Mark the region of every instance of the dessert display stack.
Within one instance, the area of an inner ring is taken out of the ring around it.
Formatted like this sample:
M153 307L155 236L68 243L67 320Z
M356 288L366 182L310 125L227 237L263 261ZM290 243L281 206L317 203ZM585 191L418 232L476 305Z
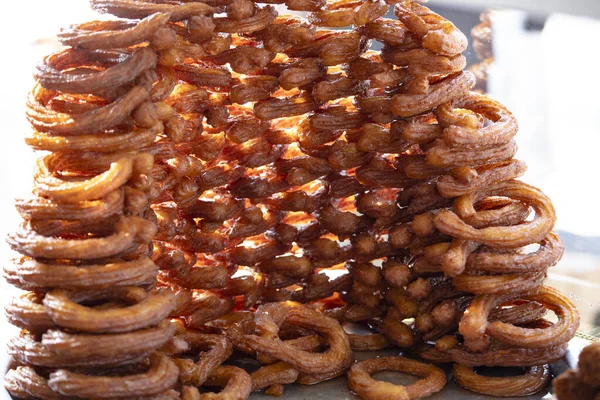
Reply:
M429 362L454 362L454 380L467 389L491 395L520 396L543 390L550 378L548 363L561 358L580 321L573 304L555 289L543 285L547 270L562 257L562 243L552 231L556 216L551 202L541 191L518 180L527 167L515 157L517 121L504 106L482 94L471 92L476 78L464 69L467 38L450 22L416 1L276 0L263 4L249 0L169 1L91 0L92 8L120 19L75 25L62 30L57 38L68 48L45 58L38 68L26 115L34 129L26 142L35 149L51 152L37 161L33 198L16 201L24 222L21 230L9 236L8 243L23 256L4 268L7 281L27 292L8 305L9 320L24 331L8 345L16 367L6 375L6 387L15 398L121 398L246 399L254 390L282 396L285 383L314 384L348 373L348 385L364 399L419 398L441 390L447 380L440 368L398 356L355 363L353 351L370 351L396 346ZM424 380L406 387L372 380L369 374L386 368L421 376ZM527 366L524 375L496 378L476 374L473 366ZM366 336L344 332L349 323L360 323L372 332ZM308 16L277 15L283 7ZM373 40L384 45L380 53L369 49ZM558 321L543 318L550 310Z

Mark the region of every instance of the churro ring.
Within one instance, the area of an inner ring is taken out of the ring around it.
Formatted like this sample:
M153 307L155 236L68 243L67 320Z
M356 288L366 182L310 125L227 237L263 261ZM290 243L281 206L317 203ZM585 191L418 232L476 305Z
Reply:
M501 321L494 321L486 328L486 332L493 338L501 342L512 345L517 345L524 348L531 348L546 347L568 342L574 337L576 330L579 325L579 315L573 303L565 296L555 289L544 285L540 290L533 294L528 296L524 296L524 299L538 302L554 312L558 318L558 322L545 329L525 328L513 326Z
M169 389L177 382L178 370L174 363L166 355L155 354L151 356L151 365L147 372L140 374L113 377L109 376L88 376L66 370L58 370L50 374L48 386L57 392L65 396L80 397L111 398L118 398L134 393L139 396L146 396L159 394Z
M393 114L402 117L409 117L420 114L444 103L455 97L460 96L467 92L474 85L475 80L472 74L468 72L461 72L453 76L449 77L435 84L429 85L425 93L419 93L413 94L409 93L403 94L398 94L392 97L390 105L390 109Z
M497 102L483 95L474 93L470 93L453 102L440 107L436 112L440 121L439 114L445 112L452 113L446 107L452 107L464 109L471 111L485 118L491 122L488 126L475 129L457 124L450 124L444 128L443 135L444 141L450 146L462 146L486 148L503 144L510 142L516 134L518 129L516 118L503 106Z
M15 260L4 268L4 277L10 283L24 290L35 290L55 288L75 290L92 289L99 289L117 286L142 285L154 281L158 272L158 267L148 257L135 260L96 265L65 265L45 263L33 259L25 258Z
M531 186L518 181L507 181L468 195L460 196L455 202L455 207L460 217L452 211L443 211L436 215L434 222L437 229L449 235L478 242L498 248L512 248L519 247L540 241L550 233L556 218L554 209L549 199L539 190ZM490 195L500 194L515 200L524 202L532 207L536 212L534 220L513 226L499 227L491 227L476 229L463 222L460 218L468 218L477 214L474 205L474 200L490 196Z
M82 151L89 151L105 153L136 150L140 148L145 148L151 145L159 132L163 130L163 124L158 122L148 128L144 128L130 129L126 131L120 130L110 133L92 134L72 136L62 136L50 135L35 131L30 134L25 140L28 145L37 150L73 152Z
M241 345L288 363L300 371L315 374L335 371L351 351L347 337L338 322L322 315L318 312L294 302L287 302L283 303L272 303L259 307L255 320L258 331L262 335L246 335L230 330L229 335L235 346ZM277 339L278 328L285 322L310 329L315 329L323 334L330 348L322 353L312 353L301 351Z
M484 167L475 170L477 175L466 182L462 182L451 175L447 175L441 176L437 182L436 186L441 195L448 197L457 197L481 190L486 187L507 180L518 178L525 173L526 167L524 163L517 160L511 160L503 163Z
M324 8L317 12L309 14L309 19L315 26L338 27L342 27L352 25L361 26L373 21L386 14L390 6L384 2L371 0L363 2L359 1L348 0L338 1L331 1L327 2Z
M113 163L107 171L92 178L80 181L65 180L54 176L48 165L48 159L44 158L39 158L37 164L37 168L34 174L34 178L36 190L42 195L63 203L77 203L85 201L95 200L106 196L127 182L132 175L133 165L133 160L130 158L123 158Z
M16 202L16 208L23 217L36 220L52 219L73 220L89 219L91 220L104 219L110 216L118 213L122 210L124 197L122 191L118 190L114 190L102 198L95 200L84 201L73 204L57 202L49 199L41 198L37 197L29 199L18 199Z
M150 40L152 36L160 28L165 26L171 15L159 12L148 16L138 22L130 21L93 21L81 24L70 26L62 29L57 36L59 40L63 45L86 49L117 48L123 48Z
M210 15L214 12L214 8L204 3L164 4L151 1L115 0L93 0L90 4L93 9L101 13L109 13L121 18L129 18L133 19L144 18L158 12L170 14L170 21L178 21L190 18L196 15Z
M518 150L518 146L514 140L500 145L475 152L470 148L466 147L450 147L442 140L437 140L434 146L427 149L426 154L428 163L435 167L448 168L455 168L469 165L476 168L489 164L494 164L503 163L513 158Z
M76 135L87 134L104 130L124 122L127 117L139 106L148 99L148 90L141 86L135 86L122 96L107 105L94 107L89 110L74 114L53 111L46 105L57 93L46 89L37 83L28 99L27 106L27 116L29 121L37 131L61 135Z
M276 10L271 6L268 5L259 9L251 16L242 20L238 20L228 17L218 17L213 19L213 23L215 24L215 29L217 32L236 33L240 34L251 33L265 29L277 15Z
M425 364L420 362L401 357L382 357L380 358L370 359L355 363L350 369L348 373L348 386L362 398L369 399L387 399L391 398L406 399L414 399L426 397L443 389L446 384L446 375L442 370L432 365ZM370 377L371 374L382 370L391 370L416 375L423 378L415 383L406 386L396 385L386 382L378 381Z
M101 94L109 90L113 90L133 81L144 71L152 68L156 65L157 57L153 50L147 47L142 47L132 52L108 51L95 51L68 49L46 57L37 69L36 76L41 86L49 92L33 92L37 99L42 99L52 93L58 92L76 94L90 93L95 94ZM86 61L93 58L95 65L107 65L105 70L92 72L86 69ZM62 72L67 69L73 69L82 71L77 73L73 71ZM115 125L111 123L107 126ZM162 23L166 22L163 18Z
M515 397L532 395L540 391L546 387L550 381L551 375L548 365L537 366L529 367L523 375L504 377L494 377L482 376L476 373L471 367L456 363L453 367L453 378L459 385L466 389L474 392L497 397Z
M480 251L470 254L466 262L466 269L469 271L483 271L493 273L517 273L539 271L545 270L549 267L555 265L560 259L564 251L564 247L556 234L552 232L540 242L540 247L534 252L522 254L503 253L499 253L488 251Z
M545 272L531 272L529 273L501 274L502 275L475 275L465 274L459 275L453 278L453 284L459 290L476 294L502 294L507 292L524 293L531 291L541 286L545 277Z
M8 346L8 352L18 363L26 365L32 365L44 367L60 368L71 367L75 368L88 367L113 367L140 362L154 349L150 348L146 353L142 352L137 354L128 352L113 353L103 352L99 354L70 354L66 353L62 354L56 353L39 342L30 334L26 331L22 331L20 336L12 338Z
M33 231L24 229L9 236L7 240L11 247L21 253L35 258L72 259L91 260L120 255L137 244L149 242L156 231L156 227L153 223L139 217L130 216L120 218L115 225L116 232L104 238L93 238L80 240L76 239L67 239L48 237L38 234Z
M61 289L57 289L47 294L43 301L48 313L58 326L85 332L96 333L110 333L127 332L157 324L169 315L175 304L175 300L171 293L165 290L151 294L138 287L125 287L103 290L80 292L71 292ZM96 309L80 305L81 302L93 300L108 300L113 299L134 304L126 308Z
M526 367L537 366L551 363L560 359L564 356L567 350L567 342L559 345L550 347L532 349L512 348L507 348L504 346L494 346L483 352L479 353L470 352L462 348L452 349L448 351L450 357L453 362L470 366L485 366L492 367L496 366L505 367Z
M459 30L449 21L425 7L417 2L411 1L401 1L395 5L394 12L396 16L410 31L414 33L422 39L422 45L426 48L436 53L449 56L461 53L466 49L468 43L464 34Z
M156 326L126 333L99 335L78 334L68 333L58 330L50 330L42 335L41 344L49 351L58 354L63 354L73 357L92 357L101 356L108 357L118 355L147 355L154 349L158 348L171 339L175 330L173 324L169 321L164 320Z

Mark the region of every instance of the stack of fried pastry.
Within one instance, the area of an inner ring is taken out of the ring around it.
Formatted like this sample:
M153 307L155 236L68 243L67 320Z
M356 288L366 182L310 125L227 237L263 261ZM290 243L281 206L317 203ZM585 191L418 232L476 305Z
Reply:
M21 228L7 238L11 248L22 255L3 269L8 282L27 291L9 304L6 311L10 322L24 330L9 343L9 352L18 367L8 372L5 385L14 396L27 398L98 397L128 397L132 393L141 396L168 392L177 381L178 370L174 362L158 350L175 334L175 327L165 319L175 307L176 298L167 290L151 291L159 268L151 259L153 239L157 231L154 213L150 207L154 156L142 148L152 145L164 129L156 104L168 94L157 73L157 53L173 44L163 36L170 15L158 13L140 22L95 22L72 27L60 34L60 41L72 47L47 57L40 63L35 74L37 81L27 101L27 117L34 131L25 140L34 149L49 152L38 160L35 168L33 197L16 201L16 206L24 220Z
M596 342L584 348L580 354L576 370L567 370L553 381L554 394L558 400L596 400L600 399L600 372L598 368L600 364L600 342Z
M447 381L440 368L398 356L353 364L353 350L376 350L395 345L433 362L456 362L454 377L466 389L497 395L523 395L543 389L549 378L547 364L561 357L578 324L578 314L568 299L542 283L547 269L559 260L563 246L552 230L556 216L550 200L537 189L516 180L526 167L515 159L517 122L506 108L483 95L470 92L476 80L465 68L466 38L454 25L415 1L277 0L290 10L308 12L308 18L278 15L275 6L246 0L171 1L91 0L92 8L123 19L70 26L58 36L68 48L43 60L27 109L34 132L27 140L34 149L51 151L38 162L33 199L16 202L25 220L23 231L9 236L10 245L25 256L4 270L11 284L30 291L8 306L10 321L26 330L9 345L18 367L7 374L6 387L16 397L244 399L254 390L282 396L285 383L313 384L348 373L350 387L363 398L419 398L441 390ZM418 375L424 379L406 387L372 380L370 373L387 369ZM528 366L525 376L501 378L477 376L472 366ZM345 333L346 323L361 323L372 329L370 336ZM381 53L368 50L373 39L384 44ZM554 323L542 318L549 309L559 318ZM384 18L392 8L397 19ZM221 393L204 393L217 385Z

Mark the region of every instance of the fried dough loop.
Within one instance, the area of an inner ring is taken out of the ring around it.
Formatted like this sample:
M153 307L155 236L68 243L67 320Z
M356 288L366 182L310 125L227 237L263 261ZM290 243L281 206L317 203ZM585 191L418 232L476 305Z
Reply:
M339 371L344 368L344 362L351 353L349 342L340 324L336 321L300 304L288 301L283 303L270 303L262 306L257 309L255 318L256 330L259 334L245 335L236 328L228 334L236 347L248 348L261 354L267 355L288 363L301 372L312 374L325 374ZM307 329L312 329L323 335L329 349L322 353L311 353L299 350L277 338L279 328L284 322Z
M348 386L362 398L369 399L384 399L392 397L400 399L414 399L426 397L439 391L446 385L446 377L444 372L440 369L432 365L401 357L381 357L355 363L348 372ZM371 374L385 370L392 370L419 376L421 380L407 386L395 385L387 382L377 381L370 377Z
M547 365L530 367L524 375L512 377L490 377L478 375L471 367L456 363L453 368L453 377L458 384L464 388L478 393L504 397L523 396L534 394L546 387L551 377L550 370Z
M61 30L57 36L59 40L63 45L75 48L89 48L93 49L112 48L123 48L151 40L154 34L160 29L166 25L170 18L169 14L158 12L138 21L94 21L72 26Z
M452 23L416 1L348 0L91 0L92 9L121 18L70 25L57 36L67 48L50 55L39 64L25 110L32 129L25 140L32 148L48 152L35 165L33 195L15 202L23 225L7 238L12 249L22 254L2 269L6 281L27 292L12 300L5 311L10 322L24 330L8 346L18 365L6 375L5 385L13 396L23 398L246 399L253 390L281 396L287 383L312 385L348 373L348 386L363 398L420 398L440 391L447 381L439 368L396 356L355 363L353 351L374 351L394 345L432 362L455 362L456 381L469 390L492 395L526 395L545 388L548 378L547 364L563 356L580 320L570 300L543 283L548 269L559 261L565 248L552 230L557 216L550 200L539 190L518 180L527 167L515 158L518 121L502 104L474 91L476 77L465 69L467 39ZM530 366L524 375L486 381L473 366ZM394 369L423 379L405 387L374 380L369 374ZM344 331L355 322L369 327L368 336ZM237 352L261 365L251 373L231 364L248 366ZM308 17L277 15L281 4ZM369 51L372 40L382 43L382 52ZM548 311L557 317L554 324L544 317ZM384 18L393 4L395 19ZM483 28L476 32L482 41L488 35Z

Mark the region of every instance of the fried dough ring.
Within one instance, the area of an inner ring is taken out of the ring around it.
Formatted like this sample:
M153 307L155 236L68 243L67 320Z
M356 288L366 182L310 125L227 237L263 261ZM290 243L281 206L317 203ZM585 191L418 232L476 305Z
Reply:
M156 13L164 13L169 14L171 22L179 21L190 18L196 15L210 15L214 12L214 8L206 4L199 2L190 2L183 4L161 4L160 2L146 1L122 0L91 0L90 4L93 9L101 13L108 13L121 18L128 18L135 19L144 18Z
M426 94L398 94L392 97L390 109L393 114L400 117L409 117L423 113L467 92L475 84L475 78L470 72L462 72L430 86Z
M120 353L109 355L105 353L84 355L73 355L68 353L62 354L58 354L48 349L31 335L26 331L22 331L20 336L13 337L8 344L8 352L18 363L26 365L32 365L44 367L62 368L93 367L113 367L127 364L136 363L143 360L152 349L151 347L146 354L124 353Z
M407 67L407 71L413 75L443 75L456 73L460 73L466 66L466 59L462 55L450 57L442 56L438 55L426 49L412 49L408 50L400 48L386 47L382 50L382 57L384 61L403 67Z
M488 338L486 332L489 321L500 321L508 324L517 325L523 325L533 323L542 319L547 311L545 306L535 301L526 300L506 301L512 296L495 296L488 295L476 297L471 303L468 312L465 312L459 324L459 331L463 336L465 347L473 351L481 351L487 347L488 343ZM503 304L509 307L502 307Z
M174 325L169 321L165 320L160 322L157 326L131 332L115 334L105 334L101 335L68 333L60 330L50 330L43 334L41 344L50 351L60 355L64 354L74 358L95 357L103 356L110 359L111 356L148 354L153 350L160 347L170 339L175 331Z
M435 146L429 148L426 152L427 162L431 165L437 167L450 168L454 168L468 165L472 167L477 167L497 163L502 163L512 159L517 152L518 146L514 140L507 143L486 149L482 149L474 152L473 149L460 147L449 147L442 141L437 141Z
M115 233L107 237L101 238L94 238L79 240L48 237L40 235L30 230L23 230L10 234L7 239L11 248L25 255L35 258L68 259L91 260L120 255L137 243L146 243L150 241L156 232L156 226L150 221L134 216L120 217L115 226Z
M64 28L57 34L58 39L63 45L77 48L90 49L95 49L124 48L150 40L155 32L160 28L166 25L170 18L170 14L158 12L148 16L139 21L93 21Z
M362 398L375 400L396 399L404 399L408 400L422 398L438 392L446 385L446 374L440 369L432 365L401 357L382 357L354 363L348 373L348 386ZM424 378L414 383L406 386L397 385L373 379L370 374L385 370L391 370L415 375Z
M130 179L133 169L133 160L130 158L123 158L112 163L109 169L105 172L88 179L77 181L62 179L55 176L49 168L48 163L48 157L38 159L34 176L35 186L40 195L50 198L58 202L67 203L76 203L94 200L102 198L121 187Z
M126 132L120 131L95 134L72 136L60 136L50 135L34 131L25 139L26 143L34 149L46 151L72 153L70 152L84 151L105 153L130 151L148 147L153 143L157 135L163 131L163 124L157 121L151 128L140 128L132 129Z
M453 124L445 128L443 132L443 138L446 144L450 146L463 146L471 148L487 148L508 143L513 139L518 130L518 124L516 118L502 105L484 95L471 92L447 106L470 110L492 122L487 126L477 129L471 129ZM439 114L440 109L436 110Z
M44 58L44 62L38 65L36 74L39 84L49 92L35 93L37 99L42 99L53 91L74 94L101 94L108 90L113 90L133 81L144 71L155 68L157 60L156 53L149 46L135 49L132 53L121 51L110 50L104 51L95 51L67 49ZM103 64L107 63L107 68L100 71L81 68L87 64ZM79 67L76 71L62 72L66 69L69 69Z
M453 278L453 285L459 290L474 294L492 294L515 293L524 293L535 289L541 286L546 276L545 271L539 272L508 274L496 275L473 275L463 274Z
M437 182L436 186L440 194L445 197L456 197L479 191L491 185L504 181L518 178L526 172L526 164L518 160L511 160L503 163L484 167L477 171L477 176L473 179L467 182L462 182L451 175L445 175L440 177Z
M122 190L114 190L98 200L93 200L83 201L74 204L58 202L40 197L36 197L28 199L16 199L15 206L22 217L34 220L50 220L54 219L69 220L93 220L104 219L122 211L124 198Z
M142 285L154 282L159 268L149 257L143 257L132 261L123 261L104 264L79 266L73 265L49 264L37 260L26 258L15 260L4 268L4 276L8 283L25 290L45 290L53 288L77 290L99 289L117 286Z
M89 376L65 370L58 370L50 374L48 386L60 394L67 396L87 397L107 399L109 398L130 397L133 392L138 396L146 396L159 394L171 388L176 383L179 371L173 362L167 356L156 353L151 358L151 365L147 373L125 376Z
M403 25L422 39L422 46L436 53L448 56L456 55L466 50L468 43L466 36L459 30L451 22L415 1L401 1L395 5L394 13L398 19Z
M468 390L474 392L497 397L516 397L532 395L540 391L546 387L551 379L551 373L548 365L537 366L529 367L523 375L506 377L496 377L482 376L476 373L472 367L456 363L453 367L453 378L459 385Z
M491 251L481 251L476 253L472 253L467 260L466 267L466 271L481 271L493 273L513 273L543 271L549 267L555 265L560 259L564 251L564 247L557 234L551 231L546 238L541 241L539 249L534 252L525 254L501 253Z
M552 287L543 286L540 290L531 295L524 296L524 299L538 302L554 312L558 318L558 322L545 329L527 328L519 327L500 321L496 321L489 323L485 332L495 339L504 343L525 348L538 348L556 345L570 341L574 336L579 325L579 314L575 306L568 298Z
M500 183L477 192L462 196L455 200L455 205L458 215L448 209L435 215L434 222L435 227L442 232L451 236L474 241L497 248L515 248L538 242L544 239L551 231L556 219L554 208L549 198L538 189L522 182L513 180ZM498 195L521 201L530 206L536 211L535 220L512 226L490 227L479 229L474 228L463 221L461 217L465 219L477 214L474 204L478 199Z
M508 307L500 306L493 310L489 314L489 320L493 321L497 320L515 325L523 325L533 323L543 318L547 311L546 307L537 302L524 300L519 299L519 300L506 304Z
M148 90L142 86L133 86L128 92L111 103L77 114L71 114L54 111L46 107L47 102L55 96L55 92L43 88L40 84L36 84L27 101L27 118L36 131L68 136L86 134L102 131L113 127L125 121L138 106L148 99Z
M213 23L215 24L215 31L219 32L243 34L251 33L262 30L268 27L271 22L277 17L277 11L271 6L268 5L259 9L251 16L242 20L239 20L227 17L218 17L213 19Z
M551 363L563 357L566 353L568 344L564 343L557 346L542 348L531 349L517 348L493 348L481 353L475 353L467 351L461 348L449 350L450 356L453 362L469 366L508 367L524 367L537 366Z
M62 327L73 329L83 332L96 333L111 333L128 332L157 324L169 315L175 305L175 297L168 290L161 290L151 294L138 287L112 288L114 289L79 292L71 292L60 289L56 289L45 296L43 303L48 313L56 324ZM124 308L96 309L78 304L85 301L115 299L134 304Z
M516 225L525 222L532 212L529 206L521 202L508 199L489 198L483 200L478 203L479 211L475 214L465 218L465 222L476 228L483 228L493 226L507 226Z
M242 345L253 350L286 362L301 372L305 372L309 374L323 374L339 370L339 367L351 352L348 338L338 321L327 317L316 311L298 303L288 301L281 303L271 303L260 306L256 311L255 324L260 335L244 335L234 330L229 331L230 337L236 346ZM330 349L322 353L313 353L299 350L277 338L279 327L285 322L297 326L317 331L323 335Z
M353 25L359 26L367 24L385 15L389 9L389 5L382 1L373 0L364 2L349 0L343 0L341 1L328 1L323 8L319 11L309 14L309 21L316 26L330 27L338 28Z

